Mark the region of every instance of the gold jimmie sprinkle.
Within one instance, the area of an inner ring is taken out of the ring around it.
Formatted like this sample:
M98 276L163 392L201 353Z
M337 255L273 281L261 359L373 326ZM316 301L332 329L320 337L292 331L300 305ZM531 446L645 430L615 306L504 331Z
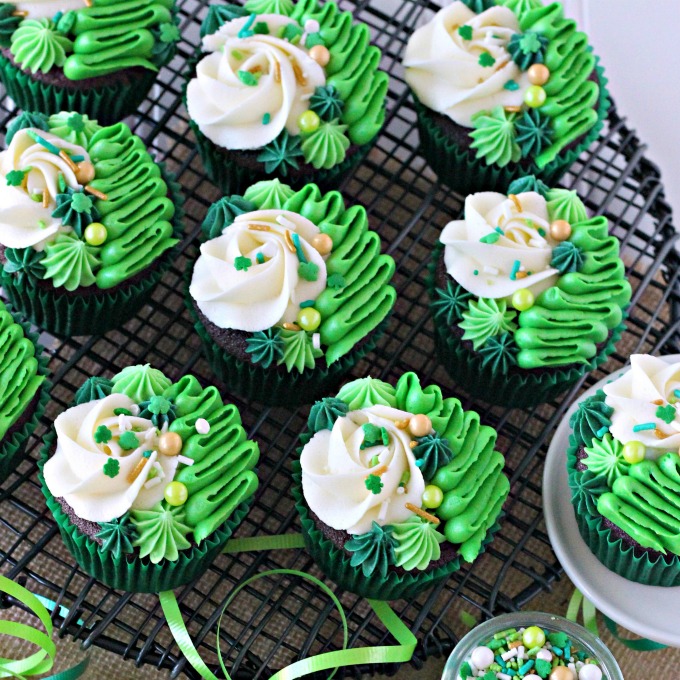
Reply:
M515 207L518 212L522 212L523 209L521 204L518 198L515 194L509 194L508 197L514 203Z
M387 466L383 464L371 472L370 474L380 476L389 470Z
M43 208L48 208L50 199L50 195L46 188L44 191L43 189L42 200L42 204Z
M127 479L128 483L133 483L141 473L144 468L146 464L148 459L142 457L138 462L136 466L128 475Z
M299 331L302 329L297 324L288 322L283 322L282 326L285 330L294 331Z
M267 225L249 224L248 227L249 230L256 231L268 232L271 231L270 227Z
M89 185L88 185L84 187L84 189L87 193L89 193L102 200L108 200L108 196L102 192L94 188Z
M671 435L668 435L663 432L658 428L657 427L654 431L655 436L659 439L664 439L669 437Z
M399 429L403 430L407 429L409 422L408 420L400 420L395 422L396 427Z
M518 113L522 111L522 108L519 106L504 106L504 110L509 113Z
M296 80L299 85L304 86L308 83L302 72L299 65L293 61L292 66Z
M409 443L410 448L414 449L418 444L419 443L414 440L412 441Z
M289 230L285 230L285 241L288 248L292 253L296 253L297 252L294 244L292 238L291 234Z
M274 79L276 83L280 83L281 81L281 66L277 59L274 65Z
M75 163L66 152L63 148L59 153L60 158L61 158L66 162L69 167L71 171L75 173L78 169Z
M440 520L435 516L416 506L411 503L406 503L405 507L412 512L418 515L422 518L436 525L440 524Z
M28 11L22 10L14 10L11 15L14 17L21 17L23 18L28 16Z

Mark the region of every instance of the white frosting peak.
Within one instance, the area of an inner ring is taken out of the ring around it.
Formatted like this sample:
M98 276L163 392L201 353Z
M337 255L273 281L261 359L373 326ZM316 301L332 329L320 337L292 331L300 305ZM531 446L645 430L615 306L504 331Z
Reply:
M510 56L507 47L512 35L520 31L518 20L512 11L502 6L492 7L477 15L462 2L456 1L439 11L432 20L414 32L407 45L404 60L406 81L424 105L451 118L454 122L465 127L472 127L472 116L481 111L490 110L497 106L522 106L525 91L529 86L528 76L520 70ZM472 28L472 39L466 40L457 32L463 24ZM480 56L486 52L496 60L492 66L482 66ZM513 91L504 89L509 80L517 81L519 88Z
M559 271L550 267L553 247L557 244L549 235L549 219L546 201L540 194L533 192L522 193L516 196L517 203L503 194L492 192L483 192L468 196L465 203L465 219L451 222L445 227L440 238L445 247L445 263L447 271L465 289L478 297L491 298L508 298L518 289L528 288L536 295L555 284ZM518 261L522 272L528 276L511 278ZM494 242L481 242L482 238L494 240L498 236Z
M193 272L190 293L204 315L219 327L253 332L262 331L282 322L294 322L300 309L300 303L315 299L326 287L326 267L323 257L311 245L312 238L320 232L317 226L297 213L283 210L262 210L240 215L224 231L222 235L203 244ZM298 235L300 248L306 260L318 266L317 280L309 281L299 276L300 261L297 252L292 252L286 232ZM246 268L236 269L236 258L247 258L251 264Z
M165 487L172 481L178 464L177 458L157 454L157 430L151 421L134 416L116 416L113 411L118 408L132 409L133 401L125 395L116 393L99 400L87 402L71 408L59 415L55 422L57 437L57 449L44 468L45 481L53 497L63 497L80 518L95 522L109 522L131 509L149 509L163 499ZM117 442L119 435L134 427L140 444L135 450L123 450ZM102 424L112 432L112 439L105 443L96 443L94 434ZM144 489L151 468L156 469L163 483ZM113 478L105 473L104 466L111 459L118 461L119 471ZM133 480L132 475L141 460L146 460L145 465ZM146 459L143 452L152 450Z
M302 48L275 36L279 29L296 22L288 17L272 14L257 15L256 22L266 22L272 34L257 34L241 38L237 36L250 19L245 17L226 22L215 34L203 38L203 49L210 53L198 63L196 77L189 82L187 92L187 105L190 117L196 122L202 133L218 146L229 149L258 149L273 141L285 127L291 135L299 134L298 118L309 106L309 99L317 87L325 84L326 79L323 68ZM243 82L244 72L257 78L257 83L251 85ZM270 118L268 123L262 123L266 114Z
M56 205L55 197L60 191L58 181L60 173L69 187L75 189L80 186L68 163L33 139L29 133L35 133L58 148L65 150L72 156L83 156L86 161L90 160L89 155L82 146L73 144L45 131L30 128L20 130L15 134L9 147L0 154L0 244L12 248L23 248L32 247L37 250L42 250L47 242L52 241L59 231L71 231L70 227L62 225L61 219L51 217ZM25 182L20 186L9 185L6 178L9 172L16 171L27 171ZM43 207L42 197L45 190L49 196L47 207Z
M425 483L410 446L411 439L408 433L396 426L396 421L411 419L412 414L391 407L376 405L365 409L349 412L346 416L336 419L332 431L320 430L303 448L301 458L303 494L310 508L321 520L333 528L355 534L366 533L375 521L382 525L399 523L414 515L406 506L406 502L421 508ZM360 449L365 434L361 426L366 423L386 428L390 439L387 446L381 445ZM383 467L388 468L380 476L383 487L377 495L366 487L366 479L373 471ZM400 494L400 483L405 472L410 473L410 478ZM371 466L371 461L376 455L379 462Z
M81 9L84 7L83 0L28 0L24 1L11 3L16 7L16 10L28 12L28 19L45 18L52 18L59 12L65 13L69 11Z
M603 387L607 404L613 408L610 431L613 437L625 444L630 441L641 441L647 449L646 458L654 458L667 451L677 451L680 447L680 415L675 404L676 414L671 423L667 423L656 415L659 406L668 406L669 398L676 398L675 391L680 389L680 363L668 363L662 359L649 355L637 354L630 357L631 369L619 378ZM656 427L634 431L635 426L643 425L653 423ZM656 428L667 435L665 439L659 439L656 434Z

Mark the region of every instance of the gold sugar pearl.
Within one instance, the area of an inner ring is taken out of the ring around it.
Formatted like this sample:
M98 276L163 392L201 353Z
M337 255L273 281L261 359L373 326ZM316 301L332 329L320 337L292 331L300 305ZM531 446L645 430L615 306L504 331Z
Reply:
M327 234L323 233L319 233L312 238L311 243L314 249L318 251L321 256L326 255L330 253L333 247L333 242L331 237Z
M309 56L322 67L326 66L330 60L330 53L327 47L323 45L316 45L311 48L309 52Z
M83 161L77 164L75 172L76 180L82 185L89 184L95 177L95 169L93 164L88 161Z
M550 226L550 233L553 239L557 241L566 241L570 237L572 230L570 223L565 220L555 220Z
M556 666L552 671L549 677L549 680L575 680L575 677L572 671L568 667L564 666Z
M550 71L546 65L537 63L532 65L527 72L528 78L531 84L541 86L547 83L550 77Z
M414 437L423 437L429 434L432 430L432 422L430 418L423 414L417 414L412 417L409 422L409 430Z
M182 448L183 443L180 435L174 432L164 432L159 438L158 445L158 449L161 454L167 456L175 456L179 454Z

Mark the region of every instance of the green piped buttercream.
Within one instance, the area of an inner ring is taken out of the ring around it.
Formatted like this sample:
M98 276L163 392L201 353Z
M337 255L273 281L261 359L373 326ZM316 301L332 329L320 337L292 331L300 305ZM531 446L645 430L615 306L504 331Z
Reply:
M528 70L533 63L543 63L545 59L545 54L548 43L548 39L544 36L535 32L528 32L523 34L517 33L513 34L507 46L508 52L513 60L523 72Z
M345 133L347 126L340 124L336 120L329 122L321 122L318 129L303 139L301 146L305 161L317 169L325 168L329 169L343 162L350 142Z
M75 395L75 404L82 404L90 401L102 399L111 394L111 390L113 385L112 381L102 377L94 376L87 379L77 391Z
M30 128L46 131L49 129L48 121L48 117L41 113L23 111L18 116L8 123L5 139L7 145L11 144L15 134L23 129Z
M469 134L472 139L471 148L476 149L478 159L482 157L487 165L495 164L503 168L511 162L518 162L521 157L521 150L516 140L515 127L516 114L507 112L501 107L497 107L490 112L481 112L475 115L472 120L474 128Z
M508 186L508 195L513 194L518 195L518 194L532 191L538 193L545 198L549 190L549 188L544 182L532 175L529 175L515 180Z
M392 407L396 407L396 395L395 388L389 383L369 377L358 379L346 384L338 393L337 398L345 402L350 410L356 410L379 404Z
M565 241L556 246L553 250L550 266L558 270L562 275L579 271L583 264L584 259L582 251L570 241Z
M532 158L540 154L544 148L550 144L554 136L551 119L541 113L539 109L528 109L517 119L515 124L516 136L516 141L520 146L523 158Z
M262 332L256 332L246 341L246 350L250 355L253 363L259 363L265 368L277 363L284 359L284 341L281 335L281 330L275 327L266 330Z
M255 203L244 197L233 195L235 196L224 197L215 203L210 207L202 224L201 228L206 237L210 239L216 238L222 235L223 230L232 224L237 216L257 209Z
M441 555L440 545L446 538L439 532L434 524L415 515L402 523L393 526L393 536L397 543L395 550L395 565L408 570L425 570L431 562L439 559Z
M569 423L578 442L590 447L593 438L605 427L607 431L611 425L611 421L610 417L614 409L605 403L605 394L601 389L596 394L586 399L579 404L578 408L571 416Z
M300 137L291 135L285 128L277 138L267 144L257 156L257 160L264 164L266 174L272 174L277 173L286 178L290 169L299 169L299 161L303 156Z
M431 305L435 315L440 317L447 326L451 326L463 318L463 312L468 309L469 300L472 298L472 294L468 292L461 286L452 280L448 280L446 289L436 289L437 299Z
M486 364L490 364L493 370L501 374L507 374L512 367L517 366L517 357L519 350L511 333L507 332L497 336L489 337L484 344L478 351L483 360Z
M13 34L17 29L22 20L21 16L15 16L14 13L16 9L14 5L10 3L0 3L0 46L5 47L10 47Z
M341 118L345 104L334 86L318 86L310 99L310 109L317 113L322 120L329 121L336 119Z
M565 220L571 224L588 220L588 215L585 206L576 191L556 188L548 191L546 198L549 217L551 221L558 220Z
M351 566L360 566L364 575L369 577L377 573L385 578L389 566L395 564L395 549L397 542L393 535L393 526L381 526L374 521L370 530L364 534L357 535L345 543L345 549L353 554L350 561Z
M6 248L5 253L6 261L4 265L4 270L8 273L16 274L18 281L22 282L25 277L39 279L43 279L45 275L45 269L43 262L45 253L29 248L20 249Z
M274 179L261 181L250 186L244 194L244 198L254 206L254 209L262 210L273 209L282 209L284 204L296 193L291 187L282 183L279 179L275 178Z
M74 191L67 187L66 192L58 194L55 198L56 206L52 213L52 217L59 219L63 224L72 228L78 238L82 238L85 228L90 224L99 220L100 216L95 206L95 200L83 191Z
M413 449L413 453L416 459L416 464L419 468L426 482L429 482L434 476L439 468L443 467L450 462L453 455L447 439L442 438L436 431L423 437L416 439L417 444Z
M50 116L47 123L49 131L53 134L73 144L75 144L87 149L91 138L99 128L97 122L89 119L86 115L70 112L62 112Z
M67 59L66 55L72 51L73 43L65 36L58 32L55 24L47 18L39 19L24 19L13 35L10 50L15 60L24 69L32 73L47 73L54 67L62 67Z
M517 329L517 325L514 321L516 313L507 309L507 303L503 300L480 298L476 300L471 300L467 311L463 312L463 320L459 325L465 332L462 339L472 341L474 350L477 350L484 345L489 338L508 332L513 332Z
M131 510L132 523L138 535L133 544L140 550L140 558L148 557L153 564L158 564L161 560L176 561L179 557L179 551L188 549L192 545L186 538L191 532L191 527L185 523L185 512L183 507L173 508L166 507L164 503L159 503L149 510Z
M593 515L597 510L597 504L598 500L601 495L610 492L605 479L586 470L570 479L570 484L572 496L572 501L575 505L577 512L580 516Z
M277 14L286 16L290 16L293 10L294 4L292 0L247 0L245 4L245 9L252 13L259 15L262 14Z
M314 349L310 335L304 331L280 330L280 336L282 343L282 354L276 363L285 365L288 372L292 372L294 368L301 373L306 369L314 368L315 364L315 358L321 355L320 351Z
M131 526L129 516L123 516L123 517L115 519L110 522L100 524L100 531L95 536L102 541L102 548L106 551L111 552L116 558L120 558L123 554L129 554L134 551L133 542L136 538L134 528Z
M68 234L59 234L56 239L45 247L46 256L42 259L42 264L45 268L44 279L51 279L54 287L63 287L70 292L80 287L87 287L95 283L96 278L94 273L100 264L95 248L89 246L84 242Z
M589 471L605 480L610 488L618 478L624 476L628 471L631 465L623 458L623 445L616 439L615 439L607 432L601 440L593 438L590 446L584 448L587 455L582 461Z
M322 430L331 430L337 418L344 416L348 412L349 408L345 402L338 398L327 397L316 402L312 407L308 419L308 427L311 432L315 433Z
M443 399L440 388L436 385L432 385L422 388L418 376L413 372L407 372L402 375L397 382L395 390L396 402L396 407L401 410L416 414L430 414L434 412L439 412L443 404Z
M164 391L170 387L172 383L160 370L152 368L150 364L140 365L126 367L112 378L112 393L123 393L137 403L146 401L157 395L163 395Z

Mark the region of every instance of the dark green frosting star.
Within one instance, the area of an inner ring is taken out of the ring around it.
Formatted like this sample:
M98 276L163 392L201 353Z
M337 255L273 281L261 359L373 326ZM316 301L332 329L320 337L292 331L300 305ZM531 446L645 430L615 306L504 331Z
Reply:
M516 194L531 192L536 192L545 198L550 189L544 182L532 175L528 175L526 176L515 180L508 186L508 194Z
M532 64L544 62L545 53L549 40L544 36L535 32L527 32L523 34L517 33L512 36L507 47L509 53L511 57L521 70L525 71L529 69Z
M66 225L72 227L78 238L82 238L85 228L93 222L99 222L101 218L90 196L81 191L74 191L68 186L66 192L58 194L55 198L56 203L56 207L51 216L59 219Z
M102 548L106 551L110 551L117 559L124 554L131 554L134 549L132 544L136 536L135 528L129 522L129 517L124 517L105 523L100 523L100 530L95 536L102 541Z
M604 428L608 430L611 425L611 421L610 417L615 409L605 403L606 394L600 389L595 395L586 399L580 403L578 408L572 415L569 422L578 443L582 444L587 447L591 446L593 438L596 438L598 433Z
M327 86L320 86L316 88L314 93L310 99L310 109L317 113L322 120L329 121L340 118L344 108L344 102L340 96L338 90L333 85Z
M468 307L468 300L472 298L472 294L466 291L463 287L456 283L449 280L445 289L436 289L437 299L431 305L434 315L440 318L447 326L451 326L462 319L462 314Z
M86 380L76 393L75 398L76 404L82 404L90 401L102 399L110 395L113 385L111 381L106 378L94 376Z
M561 275L579 271L583 265L584 261L583 251L570 241L564 241L554 248L552 253L551 266L559 271Z
M225 5L210 5L207 16L202 23L200 31L200 38L214 34L224 24L234 19L251 15L250 11L241 6L233 4L227 4Z
M156 66L161 67L169 63L173 57L176 51L176 45L180 38L180 32L178 26L174 23L164 23L151 30L154 40L154 44L152 48L151 60Z
M139 416L143 418L150 419L157 428L162 428L165 423L170 424L177 418L176 407L172 401L162 396L157 395L148 400L139 403L140 411Z
M256 364L261 364L264 368L268 368L272 363L277 363L283 356L284 344L278 328L271 328L264 331L255 332L246 342L246 350L251 356L251 360Z
M519 145L522 152L522 157L536 157L552 143L554 136L554 132L552 120L538 109L528 108L515 123L516 137L516 141Z
M299 168L298 158L303 158L300 137L291 135L284 129L278 137L264 147L257 157L258 161L264 163L265 171L269 174L277 173L284 177L287 175L290 168L295 169Z
M210 239L216 238L221 235L224 229L232 224L237 216L256 210L256 205L239 195L233 195L231 196L225 196L210 207L202 224L201 228L206 237Z
M339 399L330 397L326 397L318 401L312 406L308 419L308 428L314 433L323 430L331 430L335 422L339 417L343 417L348 412L349 408L345 402Z
M572 501L575 505L578 515L582 517L588 515L597 515L597 503L599 496L609 491L606 481L601 475L596 475L587 470L572 475L570 481L570 485L572 496Z
M44 131L48 131L48 117L41 113L22 112L7 125L6 140L8 146L16 133L23 129L30 128L38 129Z
M519 350L511 333L506 332L498 336L493 336L488 338L484 346L479 349L479 353L483 359L484 363L490 365L493 371L499 374L507 374L512 367L517 365L517 357Z
M388 567L395 563L395 549L397 542L393 535L393 529L390 525L382 527L374 521L368 533L356 535L345 544L344 548L352 554L350 564L354 567L360 566L364 575L368 577L377 572L383 578L387 575Z
M17 29L22 20L22 17L13 15L17 7L10 3L0 3L0 46L5 47L10 47L12 35Z
M449 463L453 457L453 453L446 438L442 438L436 431L432 433L416 439L417 444L413 449L413 453L416 460L416 464L419 468L426 482L431 480L434 476L438 469Z
M5 248L6 263L4 265L4 270L8 273L16 274L19 282L23 281L24 277L39 279L43 279L46 271L42 261L45 252L39 252L30 247L23 249Z
M464 4L471 10L477 14L479 14L488 9L497 5L496 0L463 0Z

